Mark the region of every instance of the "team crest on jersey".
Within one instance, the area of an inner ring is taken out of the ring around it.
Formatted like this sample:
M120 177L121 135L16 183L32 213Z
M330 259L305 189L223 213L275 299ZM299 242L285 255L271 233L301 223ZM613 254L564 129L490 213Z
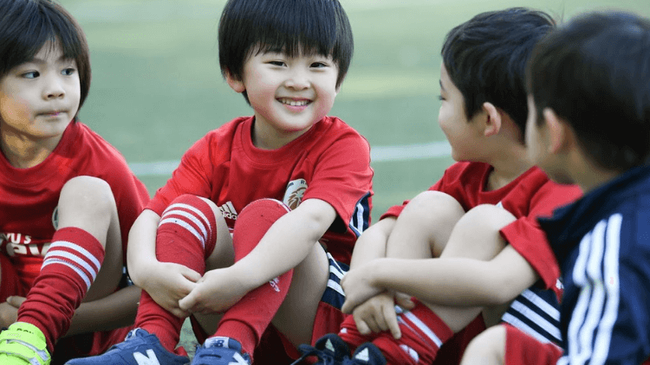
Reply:
M301 202L305 192L307 188L307 183L305 179L298 179L289 182L287 186L283 200L284 205L285 204L292 210L298 207Z
M52 216L52 223L55 230L59 229L58 228L59 221L58 220L58 205L54 210Z

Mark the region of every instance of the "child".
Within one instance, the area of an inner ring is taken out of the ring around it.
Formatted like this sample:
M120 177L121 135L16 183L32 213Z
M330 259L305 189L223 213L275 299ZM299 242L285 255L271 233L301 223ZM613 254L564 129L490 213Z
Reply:
M560 323L563 340L559 347L540 343L510 326L498 326L476 339L469 347L462 363L503 364L640 364L650 356L650 322L648 294L650 290L650 242L647 222L650 215L650 169L647 165L650 154L650 83L650 20L633 14L612 12L584 14L575 18L543 40L535 50L528 69L529 115L526 139L530 158L559 183L577 183L585 191L585 196L573 204L556 211L553 217L539 221L559 261L565 288L561 306Z
M128 333L130 328L119 328L133 324L140 290L133 286L120 289L128 230L149 199L145 186L133 175L120 153L78 120L77 114L88 94L91 77L89 52L84 33L72 16L57 3L44 0L0 0L0 161L0 314L3 327L10 327L0 333L0 362L4 365L62 363L72 357L101 353Z
M355 248L351 270L341 281L347 299L342 310L354 313L344 321L339 336L329 335L322 338L315 348L304 348L307 354L316 354L325 364L333 358L342 363L368 364L431 364L437 357L440 346L459 332L457 347L448 351L446 361L457 362L466 340L485 327L499 321L508 304L522 293L504 319L537 332L539 336L558 341L552 315L556 301L554 291L559 271L535 219L578 197L581 193L575 186L565 187L551 182L545 174L527 160L524 138L527 111L524 78L525 65L534 46L555 24L545 13L522 8L483 13L451 30L443 46L440 82L442 105L437 119L451 145L453 158L459 162L447 169L441 180L409 202L392 208L360 237ZM416 301L405 300L400 292L415 297ZM485 324L473 320L482 312ZM350 359L349 347L356 350ZM471 324L469 332L461 332Z
M128 257L130 273L135 283L144 289L136 321L137 328L125 341L101 356L70 361L69 365L94 364L139 364L146 363L182 364L190 362L181 350L175 353L183 318L191 314L197 338L204 344L197 349L193 360L195 364L251 363L254 349L270 322L294 344L310 342L315 332L318 336L339 327L341 317L342 294L336 293L342 270L334 259L348 262L355 239L368 224L373 171L369 165L369 145L365 139L338 118L327 116L349 67L353 49L352 35L347 17L338 1L304 0L229 0L224 8L219 25L219 55L222 72L230 88L243 95L254 111L254 116L238 118L209 133L186 152L179 167L165 186L160 189L131 229ZM215 327L215 313L224 313Z

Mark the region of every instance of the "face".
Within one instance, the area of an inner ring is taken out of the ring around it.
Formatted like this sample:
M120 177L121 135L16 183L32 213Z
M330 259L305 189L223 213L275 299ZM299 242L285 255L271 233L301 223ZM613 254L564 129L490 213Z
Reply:
M468 120L466 116L464 98L462 94L452 81L443 63L441 67L440 78L440 96L441 104L438 117L438 122L452 148L452 158L457 161L480 161L480 156L477 155L477 147L481 133L478 123L473 123L476 116Z
M75 61L70 59L63 59L60 47L46 43L32 60L14 68L0 80L0 126L3 136L12 135L25 139L36 140L60 137L67 126L76 114L78 110L80 99L80 82Z
M338 91L336 84L338 68L331 58L320 55L300 55L296 57L290 57L282 53L269 52L254 54L248 58L244 65L242 81L228 80L232 88L239 92L246 91L250 102L255 112L256 123L255 128L256 138L269 147L285 144L303 134L314 124L327 115L331 109Z

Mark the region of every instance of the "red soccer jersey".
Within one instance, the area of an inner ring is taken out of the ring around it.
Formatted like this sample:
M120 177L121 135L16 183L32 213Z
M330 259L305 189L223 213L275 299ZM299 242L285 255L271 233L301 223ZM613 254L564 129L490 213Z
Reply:
M272 198L282 201L294 210L303 200L315 198L327 201L336 211L339 216L320 241L337 260L349 263L353 246L358 236L369 224L371 203L373 171L370 167L369 144L361 135L338 118L325 117L299 138L276 150L261 150L252 144L251 131L254 121L253 117L240 117L209 133L194 144L183 156L180 165L166 185L159 189L147 208L160 215L172 200L182 194L192 194L208 198L218 205L231 231L239 213L250 202L263 198Z
M489 191L485 190L492 167L486 163L468 162L459 162L448 168L441 179L429 189L446 193L455 198L466 211L480 204L500 205L518 219L502 229L501 234L533 267L541 277L547 289L553 289L559 294L556 284L560 274L557 262L544 233L538 225L537 216L550 216L553 210L574 201L582 195L581 190L575 185L560 185L551 181L543 171L536 167L530 169L505 186L497 190ZM403 205L392 207L381 217L398 216L409 201L405 201Z
M126 246L129 229L150 198L145 187L132 173L122 155L111 145L85 125L78 122L72 122L66 129L59 143L53 152L39 165L25 169L16 168L10 165L4 155L0 154L0 254L9 255L24 284L29 287L40 271L41 264L58 224L57 209L60 192L64 184L72 178L83 175L96 177L104 180L110 185L116 201L120 223L122 243Z

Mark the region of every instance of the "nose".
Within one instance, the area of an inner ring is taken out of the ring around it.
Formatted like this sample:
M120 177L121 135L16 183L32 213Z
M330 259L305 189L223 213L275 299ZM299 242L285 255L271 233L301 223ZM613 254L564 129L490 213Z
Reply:
M65 88L63 87L63 83L57 75L49 75L43 78L44 85L43 90L43 97L46 99L54 99L63 98L65 95Z
M308 73L304 70L298 68L291 71L289 76L285 83L286 87L297 90L302 90L306 89L310 87L310 81L308 75Z

